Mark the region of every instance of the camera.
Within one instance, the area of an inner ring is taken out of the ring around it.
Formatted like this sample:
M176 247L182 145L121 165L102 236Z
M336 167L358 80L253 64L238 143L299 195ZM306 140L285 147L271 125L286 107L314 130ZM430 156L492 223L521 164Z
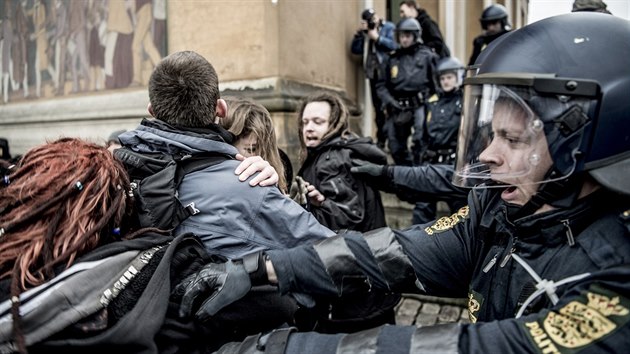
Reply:
M376 28L376 23L370 18L367 22L368 29L371 30L375 28Z
M363 30L364 33L367 33L368 30L372 30L376 28L377 24L371 19L370 19L368 20L367 21L367 30Z
M361 15L362 20L366 21L367 23L368 30L373 30L377 27L377 23L373 21L375 13L373 9L369 8L370 9L365 9L362 13L362 17ZM367 30L364 30L364 32L367 32Z

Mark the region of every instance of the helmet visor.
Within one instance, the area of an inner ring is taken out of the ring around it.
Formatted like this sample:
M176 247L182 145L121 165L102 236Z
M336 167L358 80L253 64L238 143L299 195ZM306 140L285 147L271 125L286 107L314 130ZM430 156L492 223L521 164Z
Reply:
M464 104L460 129L454 184L462 187L536 184L542 182L553 164L551 159L542 121L522 98L533 95L532 89L525 86L508 86L492 84L478 84L474 85L466 85L464 91ZM491 180L498 183L486 183Z

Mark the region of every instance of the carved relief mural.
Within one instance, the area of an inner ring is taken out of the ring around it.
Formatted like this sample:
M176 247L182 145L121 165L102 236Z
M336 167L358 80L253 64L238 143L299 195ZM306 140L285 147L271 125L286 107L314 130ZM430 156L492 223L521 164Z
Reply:
M165 0L0 0L0 59L2 66L0 77L1 104L28 99L57 96L146 85L152 69L166 53L166 15Z

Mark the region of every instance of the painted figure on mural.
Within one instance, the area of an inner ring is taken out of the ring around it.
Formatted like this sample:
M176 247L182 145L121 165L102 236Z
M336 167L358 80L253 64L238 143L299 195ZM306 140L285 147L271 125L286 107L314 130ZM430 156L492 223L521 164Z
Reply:
M24 0L14 3L13 21L14 19L14 36L12 45L13 79L16 83L16 89L22 89L24 98L28 97L28 66L27 55L28 33L29 32L27 20L23 6L25 2Z
M83 1L70 1L69 6L70 34L70 39L73 46L73 50L71 54L72 93L76 93L81 91L85 91L90 85L91 78L90 77L88 56L87 49L87 6L90 3ZM81 86L80 76L84 80Z
M0 0L0 104L34 98L131 87L146 85L147 75L161 58L166 54L166 0Z
M132 86L140 86L144 84L142 74L142 70L143 55L146 54L149 58L153 68L160 61L161 57L153 41L152 35L150 31L152 22L152 4L151 0L135 0L135 14L134 12L135 27L132 45L133 65L133 75Z
M35 40L35 94L38 98L42 96L42 74L47 73L49 77L48 79L52 81L53 87L56 90L59 84L58 79L54 65L50 58L51 53L54 48L49 44L47 26L50 23L48 15L50 11L47 4L44 0L36 0L32 9L28 11L31 16L34 27L34 31L31 36L31 40Z
M69 31L68 24L68 8L67 10L68 3L63 0L56 0L53 8L55 14L53 18L55 19L52 39L55 46L55 63L59 86L55 92L55 95L59 96L65 94L66 70L66 62L68 31Z
M105 89L105 74L104 70L105 64L105 49L107 25L106 24L106 5L105 0L94 0L90 2L88 13L88 39L89 37L88 53L91 79L89 89L91 92Z

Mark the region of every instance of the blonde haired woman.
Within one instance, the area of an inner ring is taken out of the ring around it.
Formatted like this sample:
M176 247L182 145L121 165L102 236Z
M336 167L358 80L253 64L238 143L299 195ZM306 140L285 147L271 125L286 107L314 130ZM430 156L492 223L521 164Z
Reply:
M220 119L219 124L225 129L234 134L236 138L233 144L243 156L248 157L258 155L268 162L276 171L279 177L278 186L283 193L287 194L287 178L285 172L285 166L280 156L275 132L272 119L267 109L263 106L249 99L233 97L224 98L228 105L228 111L226 117Z

